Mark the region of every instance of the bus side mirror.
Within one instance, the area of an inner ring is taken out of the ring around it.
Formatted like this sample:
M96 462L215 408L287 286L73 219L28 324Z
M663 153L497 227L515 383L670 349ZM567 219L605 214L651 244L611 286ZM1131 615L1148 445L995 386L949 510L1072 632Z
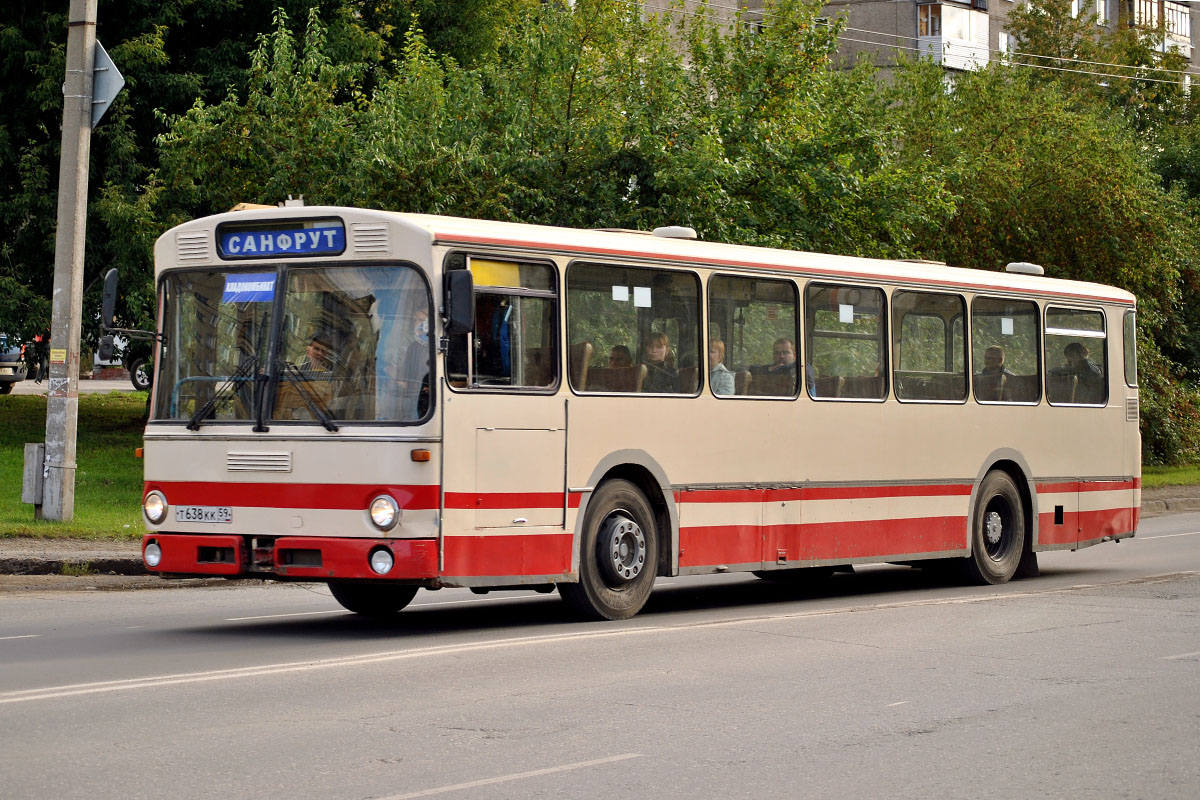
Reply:
M97 349L97 355L100 361L108 362L112 360L114 349L114 337L111 335L106 335L100 338Z
M102 328L108 329L113 327L113 321L117 291L118 272L114 267L105 274L102 302ZM108 337L110 341L111 347L111 337Z
M449 335L465 334L473 331L475 314L475 299L472 274L466 269L449 271L445 274L444 289L445 333Z

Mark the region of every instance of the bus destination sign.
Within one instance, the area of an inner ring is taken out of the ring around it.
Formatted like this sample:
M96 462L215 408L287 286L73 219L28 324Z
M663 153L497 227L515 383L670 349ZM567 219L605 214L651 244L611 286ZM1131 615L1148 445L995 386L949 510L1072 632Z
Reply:
M288 229L223 230L219 232L221 256L225 258L258 258L276 256L297 256L336 255L345 251L345 228L341 225Z

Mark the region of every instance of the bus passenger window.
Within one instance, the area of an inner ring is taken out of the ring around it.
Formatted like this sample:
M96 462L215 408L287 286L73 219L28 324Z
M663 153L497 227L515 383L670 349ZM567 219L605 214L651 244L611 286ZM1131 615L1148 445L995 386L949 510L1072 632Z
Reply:
M699 284L694 273L590 264L573 264L567 274L567 311L569 376L576 392L616 393L696 394L700 387Z
M806 386L811 397L821 399L883 400L886 396L887 388L884 366L885 340L884 306L885 300L882 290L868 287L809 284L805 293L806 335L806 359L811 375L806 372Z
M1047 396L1050 404L1104 405L1107 400L1105 329L1102 312L1051 307L1046 310L1046 332Z
M897 399L904 401L960 402L966 399L965 340L962 334L962 323L966 310L964 298L956 295L903 291L895 291L892 300L893 328L893 367Z
M974 397L980 403L1038 403L1040 396L1038 345L1038 308L1034 302L976 296L971 303L972 350Z
M795 286L787 281L716 275L709 281L709 357L708 372L711 391L718 396L746 395L794 398L797 393L798 360L797 341L797 296Z
M452 337L447 355L447 376L452 386L483 388L505 387L543 389L557 385L557 297L555 289L555 270L550 265L467 257L465 261L472 274L475 290L475 316L473 332Z

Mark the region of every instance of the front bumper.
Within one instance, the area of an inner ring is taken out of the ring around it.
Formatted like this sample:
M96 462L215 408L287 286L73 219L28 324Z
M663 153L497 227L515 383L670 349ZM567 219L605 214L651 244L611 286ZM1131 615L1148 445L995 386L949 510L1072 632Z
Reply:
M375 539L320 537L264 537L229 535L151 533L143 536L142 549L144 564L146 545L156 543L161 551L161 559L155 567L145 566L150 573L167 575L248 577L314 580L429 580L438 577L438 551L436 539ZM393 554L394 566L386 575L378 575L370 566L370 554L378 548L385 548Z

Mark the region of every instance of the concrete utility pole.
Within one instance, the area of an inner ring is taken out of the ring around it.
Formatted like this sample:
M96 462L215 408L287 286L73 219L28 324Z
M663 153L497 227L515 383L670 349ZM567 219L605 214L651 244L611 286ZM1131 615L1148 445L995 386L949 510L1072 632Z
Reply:
M45 455L42 501L38 517L49 520L68 521L73 519L76 460L76 436L78 413L78 391L88 178L92 121L92 105L96 35L97 0L71 0L69 13L55 257Z

